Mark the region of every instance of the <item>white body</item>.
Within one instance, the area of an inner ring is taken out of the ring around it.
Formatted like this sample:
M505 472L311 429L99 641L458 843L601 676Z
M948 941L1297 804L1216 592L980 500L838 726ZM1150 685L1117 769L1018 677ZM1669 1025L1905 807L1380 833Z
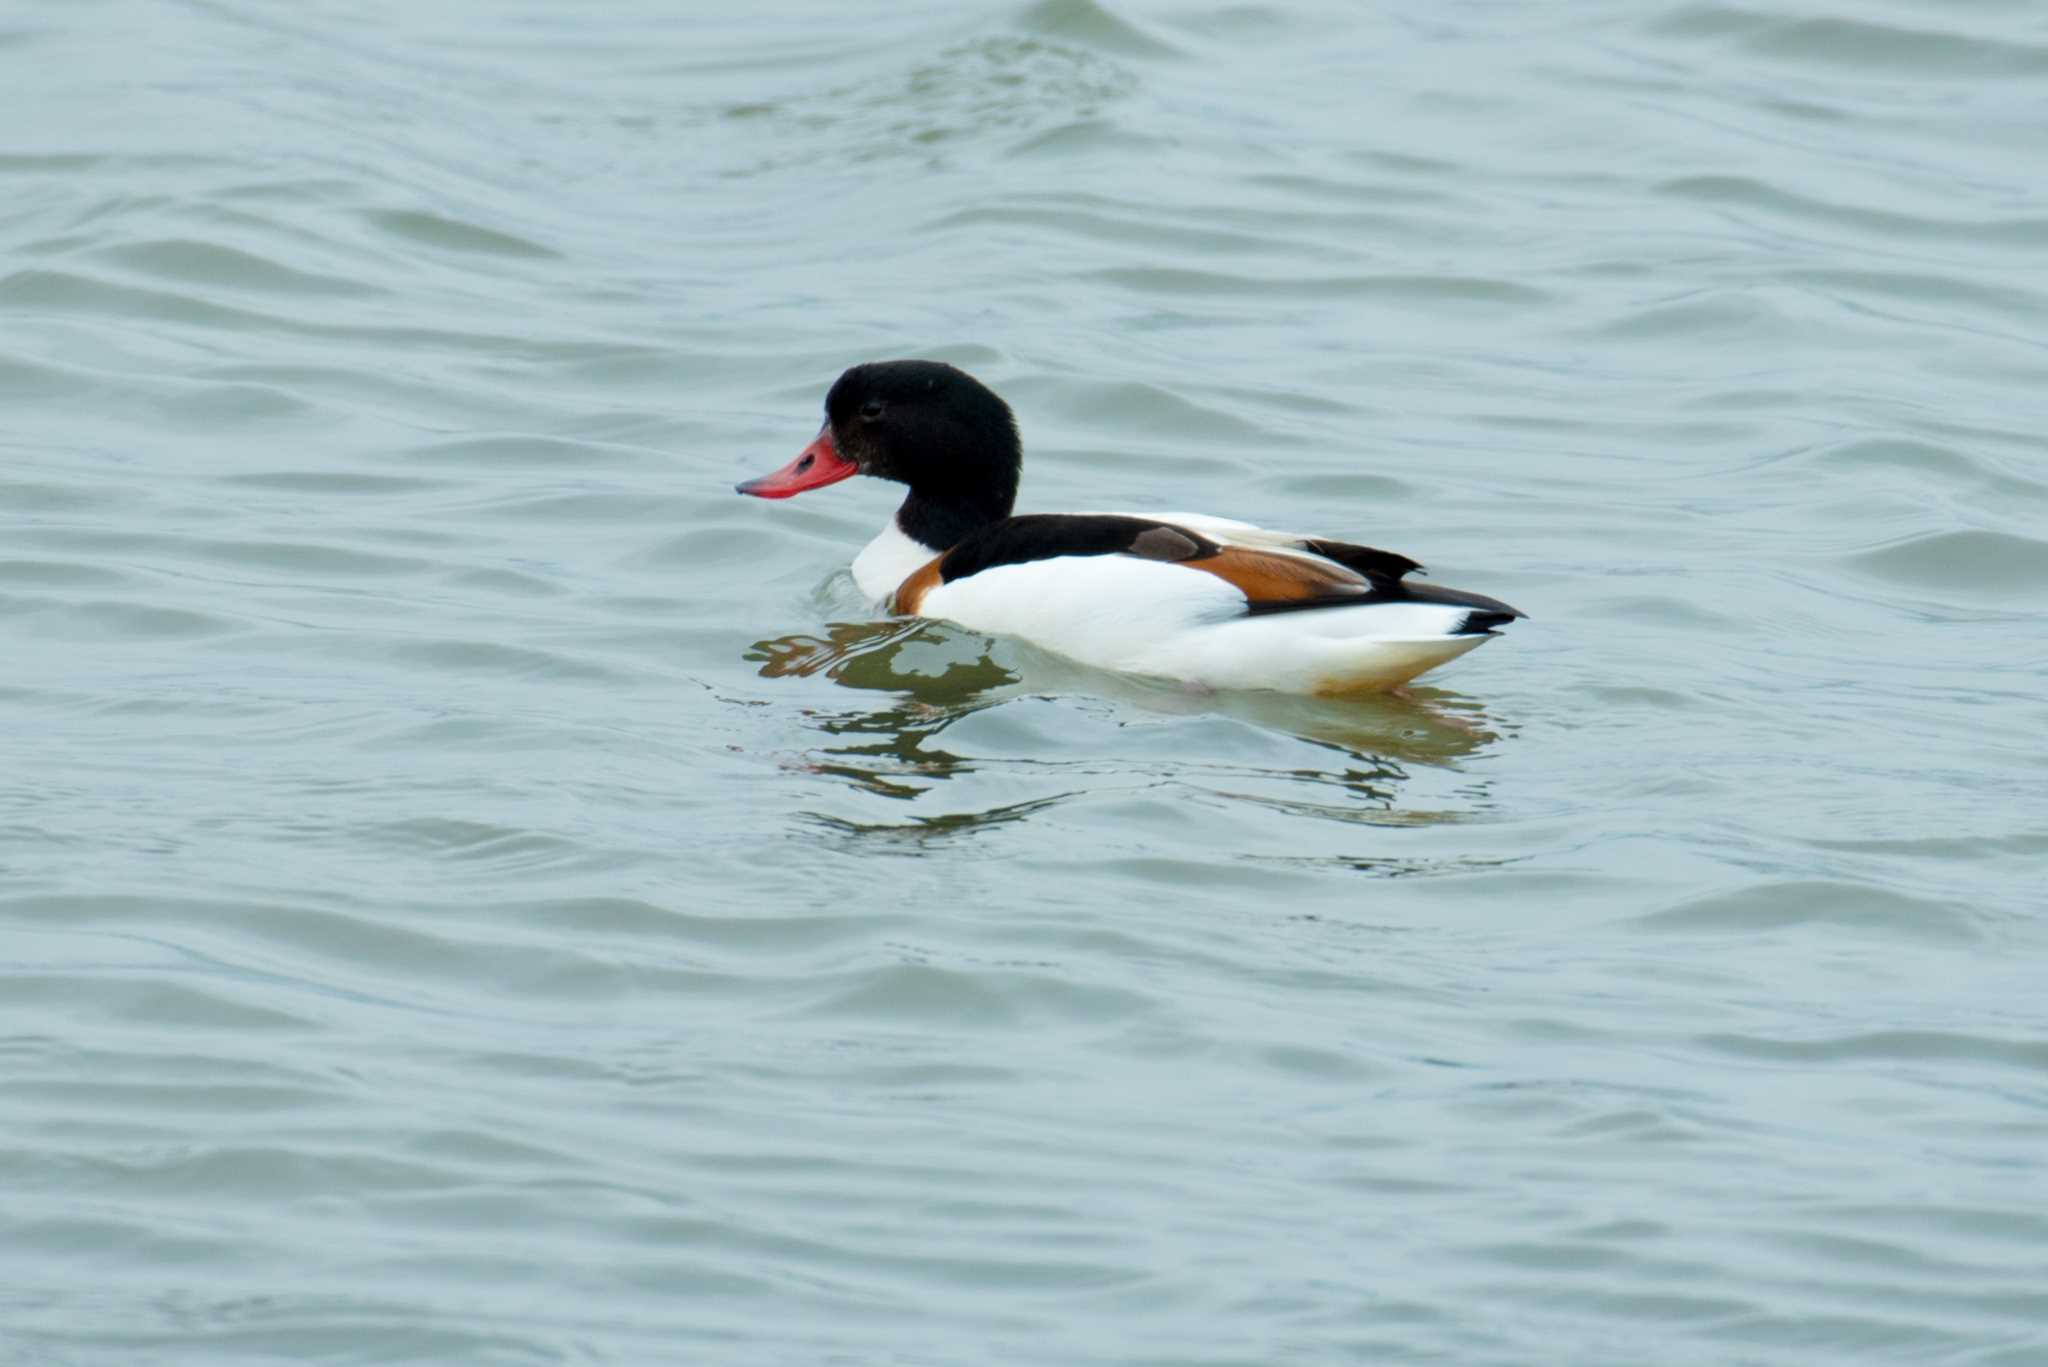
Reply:
M921 614L989 633L1017 636L1091 666L1183 680L1215 689L1268 689L1312 693L1362 692L1392 688L1489 640L1487 634L1458 634L1471 610L1439 603L1395 602L1247 616L1244 592L1218 576L1174 564L1124 555L1065 556L992 568L933 588L922 601ZM877 603L888 600L907 577L939 553L902 533L893 520L855 559L852 570L860 589ZM1302 538L1230 519L1190 514L1130 514L1184 527L1214 541L1319 559L1300 545Z

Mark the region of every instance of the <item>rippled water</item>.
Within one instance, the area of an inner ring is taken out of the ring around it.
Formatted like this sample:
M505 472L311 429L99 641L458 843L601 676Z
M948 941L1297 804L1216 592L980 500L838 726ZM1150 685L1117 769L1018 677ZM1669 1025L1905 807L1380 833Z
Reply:
M17 5L0 18L0 557L6 1238L0 1246L0 1361L38 1366L146 1362L2048 1363L2048 932L2048 610L2048 144L2040 133L2048 25L2023 3L1168 4L790 5L741 19L686 6L111 0ZM939 625L869 621L842 567L894 504L875 484L760 505L729 490L794 453L840 367L884 355L939 355L977 371L1017 404L1028 444L1025 507L1199 508L1370 540L1533 615L1408 698L1349 704L1178 693Z

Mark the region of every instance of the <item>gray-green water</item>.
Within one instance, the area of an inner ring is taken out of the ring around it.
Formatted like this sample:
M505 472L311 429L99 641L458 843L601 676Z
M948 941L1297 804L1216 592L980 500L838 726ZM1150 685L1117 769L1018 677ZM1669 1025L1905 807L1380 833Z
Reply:
M714 19L709 6L20 0L0 14L0 721L1 1363L238 1363L2048 1363L2048 700L2047 23L2030 3L1592 3L792 5ZM943 627L866 623L842 567L893 505L890 488L856 483L770 506L729 491L795 453L844 364L908 353L963 363L1014 400L1028 439L1025 507L1199 508L1382 543L1533 615L1402 702L1196 699Z

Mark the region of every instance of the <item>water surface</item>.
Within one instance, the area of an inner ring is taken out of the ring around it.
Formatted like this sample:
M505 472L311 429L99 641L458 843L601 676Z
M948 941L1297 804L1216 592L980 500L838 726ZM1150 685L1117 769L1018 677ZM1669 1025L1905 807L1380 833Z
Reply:
M851 1363L2048 1363L2048 1049L2043 1006L2048 535L2048 207L2039 97L2048 33L2023 4L1180 5L1124 0L699 14L688 7L111 1L22 7L0 24L0 514L0 727L0 1021L10 1119L0 1362ZM772 506L730 492L807 441L841 367L894 354L951 359L1012 399L1027 437L1026 507L1199 508L1385 544L1532 617L1405 696L1354 703L1189 694L938 624L873 621L843 571L894 501L864 481Z

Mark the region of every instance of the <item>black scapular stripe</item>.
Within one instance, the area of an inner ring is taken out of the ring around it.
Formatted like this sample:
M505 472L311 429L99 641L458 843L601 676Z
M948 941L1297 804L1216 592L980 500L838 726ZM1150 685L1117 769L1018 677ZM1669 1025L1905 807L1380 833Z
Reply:
M1115 515L1030 514L1011 517L978 529L948 551L940 563L941 580L949 583L998 566L1062 557L1125 554L1175 563L1206 558L1219 553L1219 545L1183 527L1148 519Z
M1420 563L1400 554L1354 544L1321 539L1308 539L1302 543L1305 549L1353 570L1376 582L1382 580L1399 581L1407 574L1422 569Z

